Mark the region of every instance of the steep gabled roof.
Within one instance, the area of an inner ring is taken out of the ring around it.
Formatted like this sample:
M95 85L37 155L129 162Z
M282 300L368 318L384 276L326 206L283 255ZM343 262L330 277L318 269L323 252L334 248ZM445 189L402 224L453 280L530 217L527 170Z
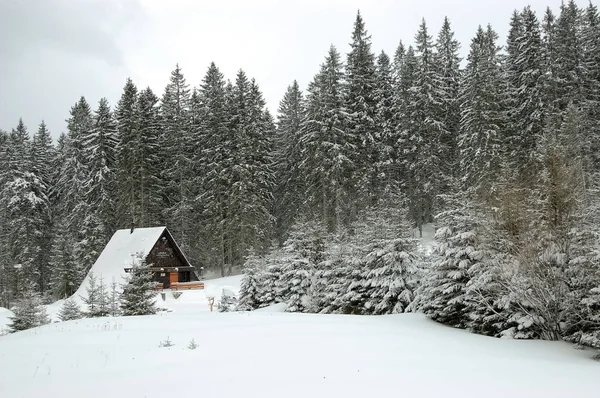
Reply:
M141 253L145 258L166 229L163 225L162 227L142 228L137 228L131 233L131 229L124 229L116 231L90 270L99 282L101 276L106 284L108 290L113 280L120 286L124 281L125 273L124 268L130 266L137 253ZM86 292L89 285L89 272L75 294L76 297L82 296L86 296Z

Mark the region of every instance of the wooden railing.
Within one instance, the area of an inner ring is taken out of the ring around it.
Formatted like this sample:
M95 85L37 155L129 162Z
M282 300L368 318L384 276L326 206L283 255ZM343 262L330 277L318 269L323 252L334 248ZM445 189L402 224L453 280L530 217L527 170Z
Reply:
M196 282L172 282L169 287L173 290L197 290L204 289L204 282L198 281L194 281Z

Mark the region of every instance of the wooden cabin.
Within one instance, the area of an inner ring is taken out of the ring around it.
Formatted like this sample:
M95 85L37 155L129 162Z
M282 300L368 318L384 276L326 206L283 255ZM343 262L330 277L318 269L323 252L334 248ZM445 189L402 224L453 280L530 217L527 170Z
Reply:
M133 238L136 234L146 239L146 250L147 254L145 258L146 265L153 271L153 280L160 289L179 288L203 288L203 283L189 283L192 282L199 282L200 279L196 269L190 263L166 227L158 227L158 232L156 228L136 228L129 231ZM133 265L129 265L124 268L126 273L131 270ZM132 248L138 245L132 244ZM149 241L148 236L152 236Z

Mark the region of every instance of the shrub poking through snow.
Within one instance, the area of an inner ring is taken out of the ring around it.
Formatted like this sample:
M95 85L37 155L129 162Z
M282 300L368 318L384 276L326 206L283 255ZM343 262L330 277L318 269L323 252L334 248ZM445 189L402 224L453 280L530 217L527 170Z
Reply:
M198 347L197 343L196 343L194 338L192 338L192 339L188 345L188 349L193 350L194 350Z

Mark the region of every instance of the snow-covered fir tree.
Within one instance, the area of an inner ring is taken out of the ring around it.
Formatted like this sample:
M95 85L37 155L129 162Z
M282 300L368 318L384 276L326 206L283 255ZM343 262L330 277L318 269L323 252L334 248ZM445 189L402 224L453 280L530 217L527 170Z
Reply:
M52 275L52 269L50 265L50 255L53 236L52 226L53 222L52 212L54 205L52 198L52 194L53 174L52 165L55 155L55 150L50 133L45 123L42 121L33 137L32 144L32 173L37 176L43 188L43 192L48 208L37 215L40 220L40 233L37 237L37 244L39 248L38 256L34 261L36 270L39 276L38 285L40 292L44 295L50 288L50 282Z
M49 319L44 305L35 285L33 283L29 283L24 289L20 299L16 303L16 305L12 308L13 316L9 318L11 322L8 326L10 332L17 332L40 326L49 323Z
M385 179L381 183L381 190L400 180L400 172L398 162L396 126L397 120L394 107L394 76L390 59L388 55L382 51L377 59L375 101L376 99L376 112L375 116L376 128L377 157L376 161L378 177Z
M142 256L138 256L132 265L130 276L122 286L122 292L120 296L120 305L122 316L148 315L152 315L157 312L156 303L156 294L153 289L152 274L143 260Z
M467 322L466 314L468 306L466 295L466 287L469 280L469 271L482 257L481 251L477 243L477 229L480 225L477 209L472 199L463 191L442 196L445 210L436 216L436 223L438 227L435 236L437 244L434 250L434 258L431 265L420 288L420 307L425 314L436 321L457 327L467 327Z
M83 314L78 303L76 302L74 298L69 298L64 301L58 314L58 316L61 321L65 321L74 320L82 318Z
M86 197L86 203L90 206L98 224L90 231L84 231L87 236L99 233L97 246L90 246L87 250L95 252L96 256L115 230L114 202L115 170L117 138L117 132L116 123L106 98L102 98L99 102L98 107L94 114L92 132L84 139L84 148L88 166L87 170L88 176L84 186Z
M304 98L298 83L294 81L288 88L279 106L275 142L275 153L274 157L276 178L276 184L274 192L274 215L276 219L275 233L278 238L282 245L286 235L301 207L304 188L302 176L300 172L301 150L299 139L304 113Z
M73 239L68 232L68 228L65 221L63 220L56 225L54 238L51 251L50 265L52 269L51 288L56 299L63 299L69 297L74 294L79 285L80 277L80 270L75 259L74 250L74 243Z
M231 159L234 142L232 133L228 128L228 114L226 106L226 97L224 76L215 64L211 63L204 77L197 95L198 107L196 116L199 120L193 125L191 145L194 147L193 162L197 171L197 176L194 181L195 193L194 210L201 216L203 226L201 230L202 239L206 244L203 250L203 257L212 260L223 276L225 275L226 264L230 263L226 249L228 245L227 240L231 236L226 229L226 221L228 216L227 207L229 192L230 173L233 165Z
M132 80L128 78L125 85L121 96L114 113L117 124L118 140L116 159L116 204L117 218L121 227L128 227L132 222L139 223L136 218L137 192L135 183L137 180L136 154L139 147L139 136L137 132L137 106L138 90Z
M535 13L530 7L526 7L522 12L514 14L507 47L508 55L506 62L506 80L509 86L508 98L510 106L509 110L508 133L505 150L508 154L510 163L514 172L520 172L531 173L534 151L542 131L544 119L543 114L542 56L543 52L540 25Z
M166 200L166 217L169 227L184 251L189 247L190 218L191 204L190 190L191 176L189 175L190 167L189 161L190 157L189 149L190 125L189 109L191 92L181 69L178 63L171 73L169 83L166 87L160 105L160 116L162 135L161 141L163 152L162 164L163 168L161 177L165 184L163 196Z
M377 157L376 141L377 137L376 115L377 109L377 81L375 61L375 57L371 49L371 38L366 29L364 21L359 11L356 17L350 45L351 49L347 56L345 75L345 90L344 101L347 114L345 125L351 145L355 148L351 159L353 167L352 180L347 188L351 190L352 199L348 203L352 212L350 216L354 217L357 210L354 208L361 200L369 198L375 194L379 188L375 168Z
M423 224L429 222L433 216L435 196L440 188L442 173L440 154L438 150L441 145L441 137L448 134L440 116L443 94L440 90L441 83L434 53L434 45L425 21L423 21L415 38L415 47L416 67L414 71L414 79L410 88L412 94L406 102L405 115L410 124L403 126L403 151L405 155L405 165L407 172L405 185L410 209L410 217L420 230Z
M88 275L88 283L86 289L86 295L81 297L82 300L87 307L84 313L88 316L93 317L98 313L98 308L100 301L100 294L98 282L97 278L93 271L90 271Z
M306 187L304 208L323 221L330 231L334 231L349 220L347 214L351 182L347 176L355 169L354 159L358 156L353 136L345 127L345 110L342 81L343 74L340 56L336 48L331 46L319 73L308 86L306 101L306 111L300 134L301 155L300 170L304 178L304 186Z
M439 157L444 161L442 171L444 179L442 183L445 191L450 179L457 168L457 139L460 123L459 88L462 74L460 68L461 59L459 55L460 45L455 38L448 18L446 17L437 38L435 45L436 50L435 57L435 65L437 69L437 79L439 83L439 98L440 104L438 108L440 113L439 119L443 124L443 133L440 137Z
M240 283L239 298L236 308L239 311L248 311L258 308L262 302L261 291L262 285L261 277L264 271L264 262L252 252L247 257L243 267L244 275Z
M161 156L159 115L158 98L149 87L139 93L136 104L135 116L137 132L135 144L133 150L135 162L134 167L134 186L136 197L134 212L134 223L142 227L154 226L162 222L163 218L161 214L163 199L161 192L163 185L160 175L161 171Z
M473 187L482 191L490 190L502 163L503 147L504 142L501 105L502 97L501 90L502 84L498 54L498 49L495 43L497 36L489 27L487 31L480 27L472 40L466 68L461 85L459 98L461 116L458 143L458 150L460 162L460 177L465 187Z

